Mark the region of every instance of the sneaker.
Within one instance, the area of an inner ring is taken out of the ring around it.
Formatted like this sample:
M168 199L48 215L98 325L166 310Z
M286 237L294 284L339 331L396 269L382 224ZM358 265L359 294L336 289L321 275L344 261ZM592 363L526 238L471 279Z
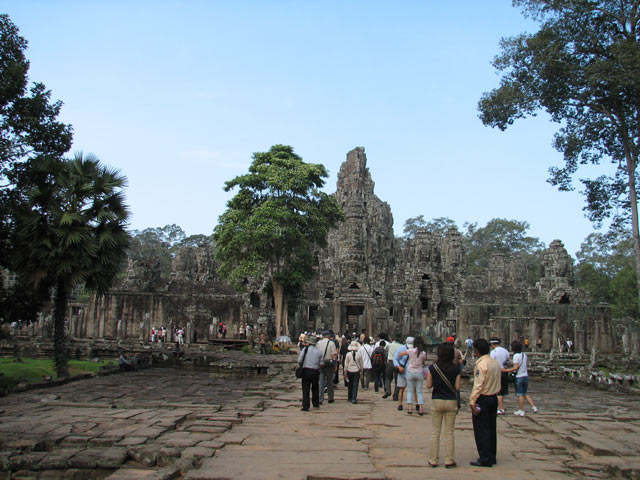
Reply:
M504 415L505 413L505 411L500 409L498 409L497 412L498 415Z
M533 407L532 408L533 413L538 413L539 409L535 406Z
M518 410L514 412L514 415L523 417L525 416L525 412L522 410Z

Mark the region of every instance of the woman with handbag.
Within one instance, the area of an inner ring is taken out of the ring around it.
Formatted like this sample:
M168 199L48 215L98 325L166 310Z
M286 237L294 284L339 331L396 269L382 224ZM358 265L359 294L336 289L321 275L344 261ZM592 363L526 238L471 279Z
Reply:
M416 407L419 415L423 416L423 406L424 402L423 395L423 386L424 380L423 367L426 362L427 356L424 345L424 341L421 336L417 336L414 340L413 347L397 354L399 357L408 356L408 362L406 363L407 399L408 414L412 414L413 410L414 396L415 391L416 403Z
M427 388L433 388L431 408L432 418L432 436L429 463L432 467L437 467L439 459L439 453L440 433L444 419L445 451L444 460L446 468L456 467L455 456L454 433L455 420L459 409L457 392L460 388L460 373L458 367L453 363L455 354L453 343L441 343L437 351L437 361L428 368L426 384Z

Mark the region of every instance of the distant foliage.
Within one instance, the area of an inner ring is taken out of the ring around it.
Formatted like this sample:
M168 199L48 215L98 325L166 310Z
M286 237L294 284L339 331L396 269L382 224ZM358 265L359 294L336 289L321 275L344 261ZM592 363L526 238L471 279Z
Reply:
M532 285L539 277L539 267L541 259L541 254L545 247L539 238L528 236L527 232L530 227L529 222L523 221L500 219L492 219L483 227L478 228L477 223L465 223L466 231L463 236L467 258L469 273L476 274L487 268L493 254L522 255L527 263L529 274L529 281Z
M576 267L576 281L579 286L589 291L594 302L602 302L611 304L613 317L638 317L638 293L634 260L633 239L630 231L619 228L612 228L608 233L591 233L582 244L579 252L577 252L578 263Z
M130 233L131 237L130 245L128 251L128 257L132 260L140 262L150 267L158 266L162 278L167 278L170 272L172 260L179 249L186 246L197 247L203 246L213 248L214 243L213 235L208 236L201 234L189 236L178 225L173 224L162 227L148 228L141 230L134 230Z
M419 230L423 230L432 233L443 235L451 228L458 228L456 224L452 219L445 217L441 217L435 218L429 221L425 220L423 215L409 218L405 221L404 228L404 239L412 239Z

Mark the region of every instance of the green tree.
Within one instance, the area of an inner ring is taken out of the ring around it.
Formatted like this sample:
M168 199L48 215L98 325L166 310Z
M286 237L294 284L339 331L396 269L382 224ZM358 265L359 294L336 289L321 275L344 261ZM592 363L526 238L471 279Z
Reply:
M170 272L172 260L175 256L176 251L182 246L186 245L185 242L188 238L182 228L174 224L162 227L148 228L141 231L135 230L131 231L131 239L128 251L128 256L133 260L141 262L148 266L159 265L160 273L163 278L167 278ZM197 242L196 238L192 238L189 242Z
M610 303L614 317L629 316L638 317L638 306L637 283L635 277L635 271L633 241L631 233L627 230L612 227L606 234L600 233L592 233L586 238L577 254L578 262L576 269L576 279L578 286L589 291L593 301Z
M443 236L449 228L457 228L456 222L447 217L439 217L427 222L422 214L418 216L409 218L405 221L404 228L405 238L408 239L414 238L418 230L425 230L432 233L437 233Z
M235 284L240 286L247 277L267 276L272 286L276 317L276 335L280 336L282 325L288 335L287 316L289 292L301 286L313 274L314 254L318 247L326 246L329 229L342 219L343 214L334 197L320 191L327 176L326 168L319 164L308 164L295 154L292 147L284 145L273 145L268 152L255 152L248 174L237 177L225 183L225 192L237 187L238 191L229 202L214 231L216 246L216 257L220 265L220 272Z
M464 235L463 239L467 256L468 267L471 274L475 274L488 267L490 258L495 254L517 255L524 255L529 267L530 281L534 280L537 273L541 253L545 246L537 237L532 237L525 235L530 227L527 221L500 219L492 219L484 227L478 228L477 223L465 224L467 230Z
M640 239L638 224L636 172L640 147L640 0L514 0L514 5L525 7L525 12L541 23L540 30L534 34L525 34L501 40L501 53L493 62L497 70L504 72L499 88L484 94L479 103L480 117L484 124L504 130L517 119L544 110L561 126L555 136L554 147L564 154L564 167L550 169L550 182L563 190L573 190L572 178L582 165L603 165L602 174L594 178L582 178L586 199L585 214L599 226L607 218L631 221L637 282L640 282Z
M129 236L125 229L128 213L124 200L123 190L127 179L117 171L103 166L96 157L79 153L71 160L58 160L49 158L36 161L34 169L44 175L44 179L29 192L29 203L23 206L16 219L16 239L23 247L18 251L17 270L28 277L39 291L47 295L54 291L54 335L56 369L59 377L68 377L65 326L65 320L68 297L74 287L82 285L100 294L105 293L111 286L125 259Z
M27 41L19 35L19 30L4 13L0 18L0 268L16 271L15 260L23 246L14 240L15 214L20 204L27 202L26 195L37 179L33 167L33 160L47 158L60 158L71 148L72 136L71 127L56 120L62 105L60 101L51 103L51 93L39 82L29 87L28 73L29 65L24 53L27 47ZM41 304L30 289L24 289L25 279L21 278L16 285L6 289L0 282L0 301L2 305L2 321L33 320Z

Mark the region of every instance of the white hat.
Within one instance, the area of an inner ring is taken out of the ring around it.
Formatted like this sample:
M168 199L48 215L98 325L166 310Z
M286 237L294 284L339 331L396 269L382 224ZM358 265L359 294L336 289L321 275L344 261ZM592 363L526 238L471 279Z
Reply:
M410 336L408 336L405 341L405 344L409 347L413 347L414 341L414 337Z
M359 350L360 346L360 345L358 342L354 341L352 341L348 347L348 351L355 351Z

